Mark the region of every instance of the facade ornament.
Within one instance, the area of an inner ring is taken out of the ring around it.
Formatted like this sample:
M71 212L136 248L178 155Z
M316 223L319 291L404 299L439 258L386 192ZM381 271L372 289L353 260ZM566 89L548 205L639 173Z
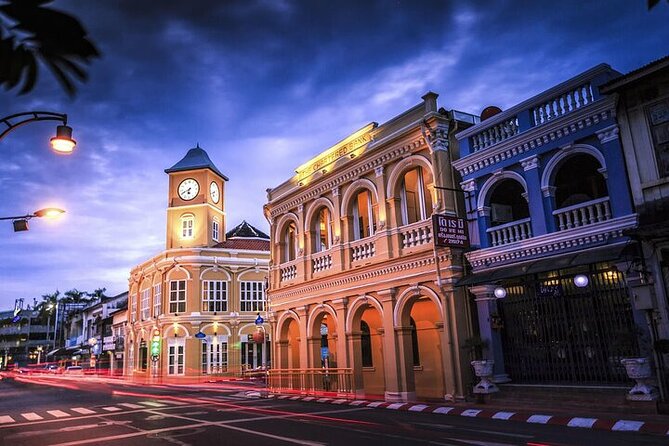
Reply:
M608 127L597 132L597 135L600 141L600 143L604 144L617 139L619 132L619 126L616 124Z
M426 120L423 120L421 124L421 130L423 137L430 148L431 152L442 151L447 151L449 148L449 143L448 136L449 128L448 123L438 122L435 128L430 128Z
M491 208L488 206L483 206L477 209L477 211L479 216L482 217L486 217L490 216L490 212Z
M544 197L550 197L555 196L556 188L555 186L543 186L542 189L542 193Z
M375 176L378 177L382 176L384 172L384 166L377 166L375 169Z
M336 197L340 195L340 188L338 187L334 187L331 192L334 197Z
M522 167L524 171L528 171L529 170L538 168L540 164L539 158L536 156L531 156L533 157L526 158L520 161Z
M304 206L303 204L299 204L297 207L297 211L300 213L302 213L304 210Z
M473 192L478 189L477 188L476 180L472 179L470 180L461 182L461 187L463 191L468 192Z

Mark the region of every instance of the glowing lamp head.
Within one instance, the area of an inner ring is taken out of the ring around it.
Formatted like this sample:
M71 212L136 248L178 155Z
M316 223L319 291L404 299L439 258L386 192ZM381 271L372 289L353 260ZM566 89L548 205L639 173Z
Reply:
M57 131L56 136L51 138L50 140L52 148L56 153L63 154L71 154L76 146L76 141L72 137L72 128L66 125L57 126Z
M40 217L53 218L57 217L65 212L64 210L57 208L44 208L34 212L35 217Z
M589 280L587 276L583 274L579 274L575 276L573 280L576 287L583 288L589 285Z
M507 292L505 288L500 286L500 287L495 288L494 292L494 296L499 299L505 298L507 296Z

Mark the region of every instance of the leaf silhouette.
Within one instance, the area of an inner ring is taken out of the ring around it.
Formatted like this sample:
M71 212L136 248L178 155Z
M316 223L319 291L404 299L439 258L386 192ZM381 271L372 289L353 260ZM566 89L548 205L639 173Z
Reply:
M88 77L85 66L90 64L93 59L100 57L100 53L89 38L85 29L76 18L68 14L46 7L54 0L0 0L0 86L10 90L20 86L19 94L25 94L33 90L37 80L40 62L50 70L63 89L72 97L76 92L76 81L85 82Z

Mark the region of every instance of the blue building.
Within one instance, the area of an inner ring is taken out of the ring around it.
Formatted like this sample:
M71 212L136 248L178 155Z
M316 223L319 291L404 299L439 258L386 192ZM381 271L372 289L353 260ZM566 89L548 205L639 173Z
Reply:
M462 177L470 226L470 236L475 249L466 254L472 270L459 284L468 286L475 299L481 337L489 342L488 359L495 359L495 381L533 384L604 385L629 383L620 361L620 357L638 355L638 343L617 342L644 325L643 313L634 309L625 281L625 274L632 264L633 243L624 232L637 225L637 216L633 210L616 118L616 97L602 95L598 88L620 74L603 63L503 112L484 113L482 122L457 134L462 158L452 163Z

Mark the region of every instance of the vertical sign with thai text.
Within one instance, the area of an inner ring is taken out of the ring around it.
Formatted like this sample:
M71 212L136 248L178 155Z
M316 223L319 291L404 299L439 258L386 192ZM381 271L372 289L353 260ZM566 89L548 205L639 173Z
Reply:
M432 219L435 247L469 248L469 243L467 223L464 218L440 214L433 214Z

